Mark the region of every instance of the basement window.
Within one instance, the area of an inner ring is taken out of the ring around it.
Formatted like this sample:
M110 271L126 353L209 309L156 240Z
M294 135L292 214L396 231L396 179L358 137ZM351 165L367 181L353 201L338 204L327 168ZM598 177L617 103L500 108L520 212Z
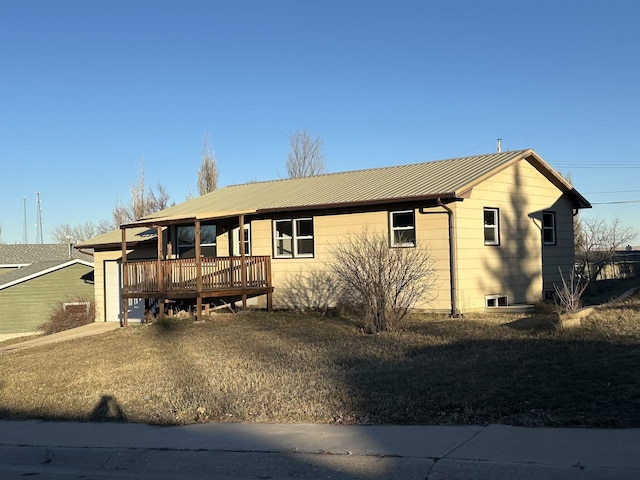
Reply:
M504 307L508 306L508 299L507 295L485 295L485 306L489 308L496 307Z

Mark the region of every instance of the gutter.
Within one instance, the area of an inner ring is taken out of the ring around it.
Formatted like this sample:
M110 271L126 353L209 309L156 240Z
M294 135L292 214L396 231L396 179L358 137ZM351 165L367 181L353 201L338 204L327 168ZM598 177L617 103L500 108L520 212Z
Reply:
M457 272L456 259L455 236L455 222L454 213L452 209L442 202L442 200L439 196L436 200L438 206L442 207L446 212L448 216L448 228L450 275L451 308L451 317L458 317L460 314L458 309L457 294ZM420 213L426 213L421 208Z
M457 274L456 259L455 236L455 219L453 210L442 202L441 198L437 198L437 204L446 210L448 216L448 220L450 269L451 306L452 307L451 316L454 317L458 317L459 313L457 305Z

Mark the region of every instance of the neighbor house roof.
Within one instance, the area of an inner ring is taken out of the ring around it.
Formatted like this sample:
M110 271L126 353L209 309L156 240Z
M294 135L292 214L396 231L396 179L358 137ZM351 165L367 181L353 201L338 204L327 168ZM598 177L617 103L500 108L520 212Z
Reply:
M0 244L0 266L9 266L18 267L40 262L57 261L73 259L81 259L92 262L92 258L90 255L80 252L72 248L67 244Z
M58 260L38 262L24 267L18 268L0 276L0 290L4 289L9 287L32 279L72 265L77 264L93 267L93 263L78 259L71 259L69 260Z
M334 173L294 179L285 179L228 186L144 217L128 226L138 228L155 224L162 225L192 219L216 219L244 214L252 214L372 205L437 199L448 200L467 198L474 187L491 176L521 160L528 161L556 186L571 197L576 208L589 208L589 202L532 150L528 149L397 166ZM97 241L113 240L117 235L112 232L110 237L94 238L84 245L98 245Z

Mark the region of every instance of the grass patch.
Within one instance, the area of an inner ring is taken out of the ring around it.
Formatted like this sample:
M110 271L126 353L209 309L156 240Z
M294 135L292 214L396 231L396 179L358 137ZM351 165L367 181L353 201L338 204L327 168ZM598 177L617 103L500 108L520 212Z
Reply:
M0 416L7 418L30 418L128 421L161 424L179 424L215 421L240 422L280 422L406 424L469 424L502 423L515 425L613 427L640 426L640 296L598 310L578 328L565 330L552 328L543 318L503 315L458 319L424 315L411 317L398 332L363 336L355 322L339 317L277 312L273 313L217 314L204 322L173 319L115 331L97 336L0 355Z

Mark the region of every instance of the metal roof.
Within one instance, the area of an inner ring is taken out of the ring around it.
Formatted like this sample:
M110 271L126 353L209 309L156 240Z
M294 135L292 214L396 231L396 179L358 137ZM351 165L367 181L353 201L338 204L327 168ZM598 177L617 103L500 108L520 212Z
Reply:
M149 215L125 227L140 227L144 225L161 224L165 225L185 219L216 219L244 214L324 208L335 208L371 204L382 204L413 200L464 198L474 186L520 160L527 160L561 190L572 195L577 208L590 207L589 203L567 182L531 149L527 149L412 164L326 174L296 179L285 179L228 186ZM85 243L96 245L97 238Z
M523 151L519 151L414 164L326 174L309 177L259 182L228 186L147 216L141 220L158 219L210 213L216 219L228 212L252 213L262 211L286 210L294 208L302 209L315 207L390 202L413 198L425 198L437 196L455 196L456 192L477 177L502 165L522 155Z
M102 234L85 241L79 243L75 248L93 248L97 246L105 247L110 246L117 246L121 245L122 239L122 233L120 229L116 229ZM139 227L135 228L126 229L126 238L127 244L131 245L146 241L156 240L157 236L156 230L148 227Z

